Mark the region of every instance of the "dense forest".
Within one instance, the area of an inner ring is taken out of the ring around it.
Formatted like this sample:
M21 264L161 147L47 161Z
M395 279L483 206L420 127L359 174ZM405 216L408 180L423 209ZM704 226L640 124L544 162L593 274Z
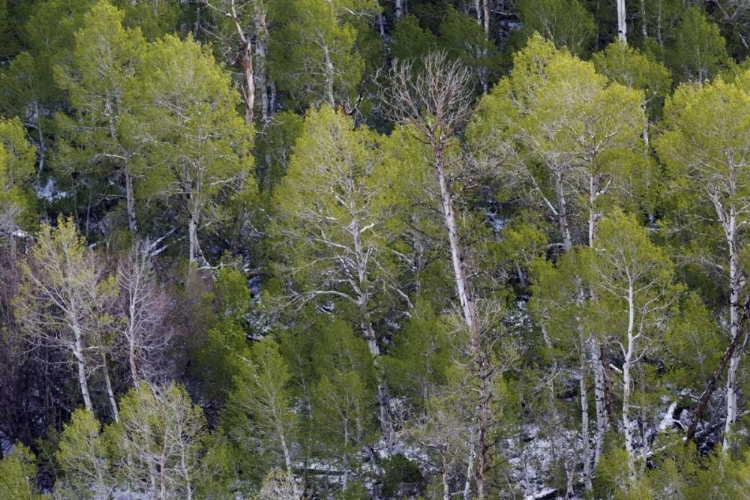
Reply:
M750 327L750 57L750 3L744 0L0 0L0 500L68 499L124 500L607 499L741 499L750 491L750 368L744 359Z

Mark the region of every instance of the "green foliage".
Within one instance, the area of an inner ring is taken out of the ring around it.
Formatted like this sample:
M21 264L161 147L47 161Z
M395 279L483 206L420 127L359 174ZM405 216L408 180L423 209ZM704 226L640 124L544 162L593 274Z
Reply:
M280 353L278 343L273 339L268 337L252 346L248 357L242 359L235 377L235 389L230 395L223 421L225 431L239 451L243 466L251 478L260 479L274 463L284 463L288 469L291 458L291 448L298 418L292 410L292 397L288 386L291 378L287 365Z
M325 0L287 0L282 8L284 25L276 37L272 37L271 56L275 63L270 69L272 78L279 83L280 88L289 93L302 110L313 104L328 103L331 107L347 101L354 102L365 66L365 62L357 45L365 20L380 10L374 0L339 0L332 2Z
M460 60L466 67L470 68L475 72L484 92L488 91L490 82L496 81L499 75L501 60L499 51L494 43L488 39L481 27L475 21L468 16L460 13L453 8L449 8L445 17L439 28L439 46L448 53L450 57Z
M612 81L630 88L643 90L646 103L652 120L660 116L659 109L670 90L671 82L671 74L667 68L629 45L618 42L614 42L607 46L603 51L595 53L592 59L598 73L608 77Z
M188 227L191 262L201 255L198 234L204 223L220 220L225 215L224 206L229 196L238 192L256 192L257 184L251 173L253 159L250 154L252 134L237 111L239 96L232 87L230 75L217 64L209 51L189 37L184 41L175 36L168 35L150 46L143 59L142 69L127 90L127 99L134 104L134 122L128 125L140 131L139 138L146 150L146 162L143 168L147 181L140 184L142 198L176 205L179 218Z
M0 498L15 500L35 500L43 498L38 494L35 482L37 473L36 459L30 449L17 442L10 454L4 457L0 462Z
M220 315L237 322L242 322L250 307L250 291L247 286L247 279L242 271L231 267L223 267L218 272L216 277L215 290L218 311Z
M563 50L557 51L552 44L535 35L524 50L514 56L514 70L480 101L476 114L468 130L469 141L475 154L495 167L504 180L523 190L532 200L541 198L557 221L563 241L567 247L573 233L585 233L589 242L595 237L595 221L617 202L623 203L646 191L649 185L648 164L641 138L645 125L645 118L642 107L643 92L616 84L608 84L606 77L597 73L593 64L583 61ZM572 230L575 218L587 221L587 229Z
M419 301L411 313L411 317L397 337L395 344L388 356L382 360L389 386L395 395L406 397L413 406L418 408L425 403L434 389L447 382L447 370L451 353L449 335L441 318L437 316L430 306L423 301Z
M18 224L22 227L30 228L34 217L35 199L31 191L31 182L35 173L36 150L28 141L22 123L16 119L0 119L0 185L3 189L0 193L0 231L7 233L15 229L14 225Z
M414 15L409 14L397 22L391 35L391 54L394 59L404 61L413 61L417 63L437 46L437 38L433 33L420 27L418 19Z
M255 147L255 155L257 163L256 171L260 188L264 193L270 195L286 174L290 158L295 144L303 129L304 118L297 114L288 111L284 111L274 115L269 125L264 128L256 140Z
M720 330L710 312L696 293L691 293L680 304L680 314L673 322L665 333L664 342L666 351L665 360L668 367L668 379L680 387L692 387L699 392L707 379L711 376L713 367L718 366L723 348L724 341L721 337Z
M384 470L384 476L382 490L382 494L387 498L402 498L405 492L416 488L419 492L424 486L424 479L417 464L407 458L401 454L396 454L385 460L382 466Z
M520 0L518 7L520 16L523 22L523 28L527 35L531 35L535 32L552 41L557 48L567 47L573 54L582 54L587 51L595 29L593 17L578 0Z
M175 32L179 27L179 22L185 5L177 2L167 2L159 0L141 0L134 2L130 0L114 0L113 3L125 13L124 26L131 28L140 28L147 40L154 40L165 34Z
M684 12L680 23L676 29L675 34L674 47L667 57L667 61L672 68L675 78L681 81L688 81L703 82L716 76L729 63L725 40L721 35L718 27L706 17L700 8L692 7Z
M363 328L377 317L377 301L393 282L393 257L386 250L386 246L399 230L398 219L394 217L396 208L389 187L398 182L399 166L381 161L379 147L380 137L365 127L355 128L353 121L325 105L319 111L311 110L307 116L302 134L296 144L287 175L273 196L277 217L272 227L274 242L284 245L285 262L279 266L280 273L289 274L302 289L301 300L334 300L355 314L353 320L362 322ZM291 249L287 245L289 241L295 242Z
M144 384L125 395L120 402L120 421L107 429L107 438L113 445L113 465L116 475L123 486L133 491L154 494L158 491L164 491L170 497L186 497L213 474L217 468L208 469L203 467L202 459L206 452L207 434L202 410L193 404L185 389L172 383L162 388L155 388Z
M92 412L84 410L76 410L71 417L70 423L66 424L60 438L58 451L54 454L56 461L63 474L63 478L56 486L56 491L74 498L98 498L110 495L115 485L113 478L110 473L110 466L107 454L107 446L101 435L101 425Z
M141 59L146 49L145 42L139 29L132 30L123 28L122 22L125 15L107 2L98 2L84 17L84 26L75 33L75 44L69 62L54 67L55 83L66 92L75 111L74 117L61 113L56 114L56 126L59 133L55 163L67 176L58 175L61 187L74 192L76 197L89 200L87 211L100 203L107 203L108 191L101 183L119 184L125 192L129 228L133 231L135 224L133 178L137 170L139 148L129 115L133 102L128 100L125 91L140 68Z
M746 110L750 108L750 97L747 92L747 73L740 74L735 83L726 83L720 79L715 82L701 85L682 84L665 104L664 134L654 142L656 150L665 167L669 184L673 224L682 224L689 220L696 224L696 229L712 237L702 239L699 245L694 239L680 244L684 252L699 259L715 262L725 262L723 243L726 235L720 232L718 225L704 222L707 213L715 220L717 207L733 207L740 222L750 216L743 202L750 194L750 175L747 168L742 167L750 158L745 135L747 125Z

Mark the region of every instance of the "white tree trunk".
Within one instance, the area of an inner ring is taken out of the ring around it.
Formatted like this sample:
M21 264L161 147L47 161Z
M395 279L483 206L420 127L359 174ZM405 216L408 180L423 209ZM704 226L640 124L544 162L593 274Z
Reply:
M451 497L449 481L449 466L447 456L447 452L446 448L441 450L442 466L442 471L441 471L443 491L443 500L451 500Z
M589 422L588 399L586 384L586 370L587 362L585 350L588 343L584 337L582 330L580 330L580 355L579 355L581 375L579 379L580 402L581 406L582 451L583 473L584 484L587 491L591 491L592 487L591 478L591 456L589 432Z
M237 30L242 48L242 56L241 63L245 80L242 92L245 104L245 121L248 125L252 123L254 118L255 86L253 70L253 52L251 40L246 36L236 11L235 0L230 1L230 9L229 16Z
M470 333L474 335L478 327L476 307L467 282L460 245L459 233L454 211L452 189L444 169L443 145L439 144L433 147L435 155L435 167L438 177L441 199L441 207L444 224L448 233L448 237L455 284L465 324Z
M243 92L245 104L245 123L248 125L252 124L254 119L255 93L255 85L253 69L253 60L251 43L248 41L243 48L243 53L242 64L245 80L245 88Z
M293 474L291 455L287 442L285 432L282 426L279 423L277 429L283 454L286 471L288 479L292 485L295 498L300 498L301 494Z
M129 229L131 233L137 233L137 224L135 210L135 206L133 181L129 166L125 165L124 170L126 189L126 208L127 212Z
M268 34L266 9L261 0L255 0L255 33L256 37L255 44L255 76L259 92L261 117L264 123L267 123L272 113L268 92L266 62L268 47Z
M625 0L616 0L617 2L618 31L618 38L622 43L627 43L627 37L626 14L626 9Z
M489 37L490 31L490 11L489 4L490 0L483 0L483 26L484 32L486 37ZM486 56L486 50L485 53Z
M635 336L634 334L635 322L634 286L632 282L629 285L627 298L629 315L627 337L627 348L624 353L623 374L623 389L622 418L627 456L628 475L631 482L635 482L637 476L635 462L634 437L632 432L630 418L631 375L631 363L633 362L635 345Z
M605 379L604 367L602 363L600 342L596 336L591 336L586 342L586 347L588 351L594 377L594 391L596 414L596 427L594 457L594 469L598 465L603 449L603 444L607 426ZM588 229L589 247L593 248L596 231L596 226L599 216L595 209L596 199L598 195L599 185L598 178L592 174L589 178L590 183L589 192L589 212ZM592 291L592 299L594 299Z
M99 348L102 361L102 366L105 383L105 386L112 411L113 415L113 419L115 422L119 422L119 413L117 404L108 370L108 364L106 358L106 353L104 347L100 344Z
M593 371L594 379L594 391L596 415L596 427L594 457L594 467L597 466L602 455L604 439L607 428L606 396L605 387L605 374L601 356L601 347L598 339L592 336L589 340L588 344Z
M725 223L725 232L729 249L729 266L730 306L730 328L732 341L734 341L740 333L739 328L739 297L742 286L739 265L739 258L736 237L737 222L734 205L731 205L728 219ZM726 417L723 442L723 449L725 453L729 450L732 427L737 417L737 373L744 346L740 345L733 353L729 362L726 385Z
M336 107L335 106L334 89L334 67L330 56L330 52L328 46L324 46L325 68L325 97L332 108Z
M554 171L555 179L555 190L558 208L557 207L558 224L563 240L563 246L566 251L572 250L572 241L568 224L567 207L567 203L564 191L563 178L562 170L557 169Z
M82 393L86 410L93 411L86 375L87 372L84 354L84 346L82 336L78 327L74 327L74 331L75 337L73 354L77 361L79 385Z
M194 263L196 262L199 253L198 248L198 222L195 216L190 212L188 219L189 250L189 262Z
M469 453L467 461L467 466L466 477L464 486L463 495L464 500L471 500L471 480L474 475L472 471L473 471L474 461L476 457L476 453L475 430L472 428L470 432Z
M405 0L395 0L394 16L396 20L398 20L402 19L405 13Z

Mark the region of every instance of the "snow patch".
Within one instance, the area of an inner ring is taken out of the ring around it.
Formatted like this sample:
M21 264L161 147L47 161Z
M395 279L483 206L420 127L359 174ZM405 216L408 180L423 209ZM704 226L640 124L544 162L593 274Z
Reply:
M35 185L35 191L37 195L40 199L44 199L49 202L53 202L59 199L67 197L69 193L57 189L54 181L52 178L48 178L46 183L42 186L43 185Z

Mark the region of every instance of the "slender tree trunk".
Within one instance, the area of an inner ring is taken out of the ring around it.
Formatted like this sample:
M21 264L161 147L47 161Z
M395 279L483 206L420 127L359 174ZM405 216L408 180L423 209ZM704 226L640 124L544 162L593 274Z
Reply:
M328 46L324 46L325 68L325 97L332 108L336 107L335 106L334 89L334 67L330 56L330 52Z
M476 449L475 430L472 426L470 433L469 454L467 461L467 467L466 476L463 493L464 500L471 500L471 480L474 476L473 471L474 462L476 458Z
M662 34L662 14L663 16L662 8L663 6L661 0L659 0L658 6L657 19L657 39L659 44L662 51L665 49L665 45Z
M462 310L463 319L469 332L473 336L478 333L478 328L476 307L467 281L460 244L459 233L454 211L452 187L445 173L444 158L444 145L440 143L433 143L433 150L435 158L435 168L437 173L440 190L443 221L447 230L455 283L457 293Z
M642 36L644 40L648 39L648 31L646 15L646 8L645 4L646 0L640 0L640 8L641 24L641 28Z
M253 70L253 50L251 41L246 35L242 27L236 11L234 0L230 1L230 11L229 16L233 23L239 35L242 52L241 64L244 76L244 87L242 91L245 104L245 121L248 125L252 123L254 118L255 84Z
M594 392L596 412L596 427L594 457L594 468L598 465L602 453L607 424L604 368L602 362L600 345L597 336L592 336L582 345L582 349L588 349L594 377ZM593 248L596 232L596 226L599 216L595 206L596 200L599 193L599 177L595 175L589 175L589 212L588 229L589 247ZM591 479L586 487L589 488ZM592 299L594 298L591 291Z
M46 152L46 148L43 131L40 122L40 110L38 102L34 100L34 117L35 127L37 131L37 136L39 145L38 152L38 156L39 160L37 172L37 179L41 176L45 163Z
M623 389L622 418L627 456L628 475L631 482L635 482L637 477L635 463L634 437L632 432L630 418L631 375L631 365L634 354L634 339L635 317L634 292L633 284L629 283L628 296L627 296L629 312L628 328L627 335L628 339L627 350L623 353L625 357L623 365Z
M291 454L287 442L285 432L282 426L279 423L277 430L284 458L284 461L288 479L292 485L295 498L299 498L301 495L296 482L294 479L292 465Z
M76 332L74 356L75 356L77 361L79 385L82 393L86 410L93 411L93 408L90 396L86 375L86 365L83 350L83 343L79 332Z
M135 327L136 315L136 300L135 293L140 288L138 283L133 286L128 287L128 315L127 336L129 352L129 364L134 388L138 388L139 380L137 362L137 343ZM140 273L134 273L133 278L140 281Z
M607 427L606 392L605 390L606 382L604 368L601 353L601 348L598 339L592 336L589 340L588 345L594 377L594 391L596 415L596 427L594 457L594 466L595 468L598 464L603 452L604 437L606 433Z
M197 233L198 227L198 222L195 216L191 212L188 217L188 224L189 246L189 262L194 263L197 261L198 253L198 237Z
M489 38L490 32L490 11L489 4L490 0L483 0L483 27L485 36ZM486 56L486 50L485 53Z
M268 48L267 11L261 0L255 0L255 57L254 61L255 65L255 76L260 99L260 104L261 118L264 123L267 123L272 113L268 92L267 73L266 63Z
M245 88L243 92L245 105L245 122L248 126L253 123L254 118L255 86L253 70L253 63L252 48L249 41L243 45L242 67L245 79Z
M395 0L394 16L396 20L399 20L403 18L405 11L404 7L405 0Z
M129 343L129 362L131 373L132 382L134 387L137 388L139 383L138 371L137 367L136 358L136 348L135 343L131 340Z
M166 471L167 469L166 464L167 448L170 441L167 435L162 436L163 441L162 452L159 463L160 469L160 500L167 500L167 475ZM165 428L165 434L167 432Z
M460 238L453 203L453 195L451 183L445 171L444 156L444 143L439 139L432 137L432 146L435 162L434 166L437 173L441 196L441 208L445 226L447 231L456 287L462 311L463 319L469 335L475 364L477 362L477 376L480 384L479 425L476 447L476 462L475 479L477 486L477 494L480 499L484 498L484 477L486 470L486 463L489 450L489 433L491 390L491 368L483 352L480 327L475 302L466 275L460 242Z
M129 231L134 234L137 233L137 223L135 211L135 204L133 183L132 174L128 165L125 165L123 171L125 179L126 189L126 207L128 219Z
M376 375L378 395L378 419L380 424L381 430L386 438L389 448L392 442L391 429L388 412L388 392L380 364L379 360L380 352L372 325L370 321L364 321L361 325L371 356Z
M725 221L727 242L729 249L729 266L730 306L730 327L732 342L740 335L739 326L739 297L741 290L741 278L739 270L739 258L736 237L737 224L734 204L730 206L729 220ZM737 373L744 346L740 345L731 355L727 374L726 389L726 417L723 444L724 453L729 450L732 427L736 420L737 414Z
M481 500L486 497L486 484L485 477L490 446L489 442L490 420L490 402L491 398L489 385L491 381L488 373L480 372L480 419L476 465L475 477L477 492L477 499Z
M441 474L442 478L443 494L443 500L451 500L451 497L449 481L449 466L447 456L447 451L445 448L441 448L442 468Z
M626 9L625 0L617 0L617 6L618 28L618 38L622 43L627 43L627 36L626 13Z
M559 230L563 239L563 246L566 252L572 249L572 241L568 224L567 209L567 205L564 190L562 170L557 169L554 171L555 179L555 190L558 208L557 210Z
M105 382L105 386L112 411L113 415L113 419L115 422L119 422L119 413L117 404L113 390L111 380L109 375L107 359L106 358L106 353L100 341L100 345L99 347L102 364L103 373Z
M583 456L583 474L584 484L587 491L591 491L592 487L591 478L591 457L589 431L589 413L588 408L589 404L586 383L586 369L588 361L586 358L586 347L588 343L583 334L583 330L579 326L580 342L580 352L579 356L581 375L579 379L579 391L580 391L582 442L583 448L582 452Z
M77 362L79 383L83 398L86 410L93 411L86 375L87 374L86 363L84 353L84 341L82 332L77 320L73 317L73 331L74 335L73 354ZM71 305L71 309L75 310L75 303Z

